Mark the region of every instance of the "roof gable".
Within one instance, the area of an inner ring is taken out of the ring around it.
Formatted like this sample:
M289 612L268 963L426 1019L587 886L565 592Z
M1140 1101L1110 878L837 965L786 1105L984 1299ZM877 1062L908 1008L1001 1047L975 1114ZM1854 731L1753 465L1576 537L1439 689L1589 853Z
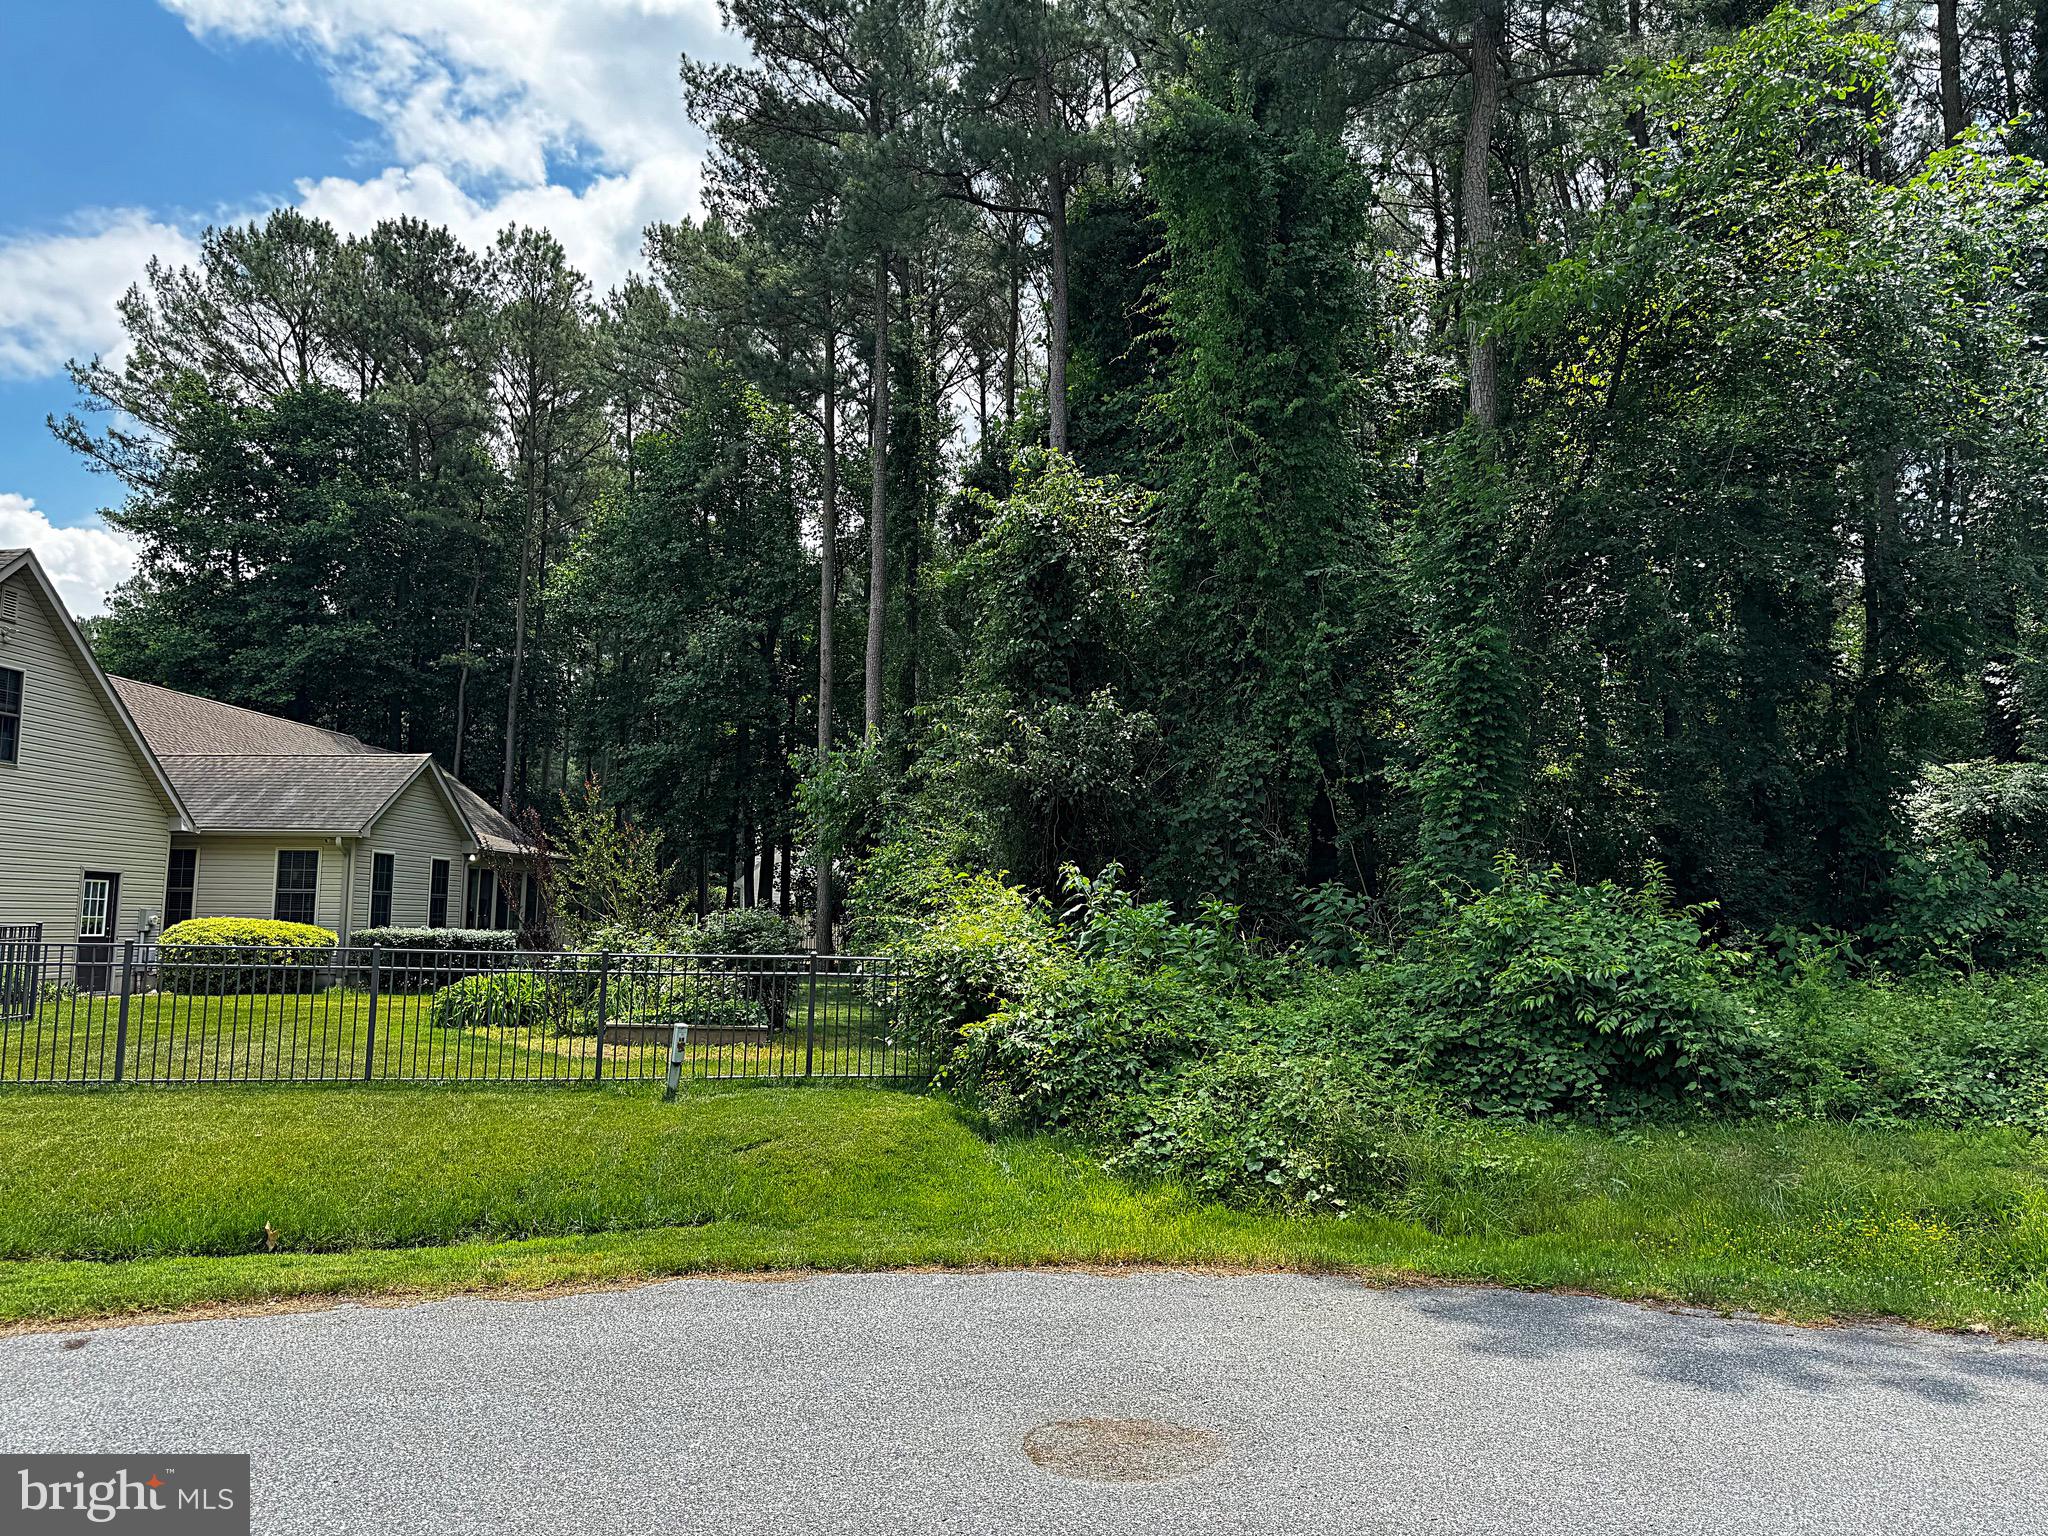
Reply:
M420 774L433 771L431 755L390 753L324 754L190 753L166 755L163 761L200 832L296 832L360 836Z
M20 574L36 590L57 631L90 687L99 697L167 805L179 818L181 826L189 830L192 824L190 810L109 678L93 655L81 631L31 549L0 551L0 583Z

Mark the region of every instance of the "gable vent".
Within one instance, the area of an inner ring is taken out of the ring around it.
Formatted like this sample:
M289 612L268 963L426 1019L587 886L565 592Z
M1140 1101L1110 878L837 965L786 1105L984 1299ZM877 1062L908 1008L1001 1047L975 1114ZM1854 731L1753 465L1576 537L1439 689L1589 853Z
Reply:
M18 589L12 586L0 588L0 625L10 625L19 622L20 604Z

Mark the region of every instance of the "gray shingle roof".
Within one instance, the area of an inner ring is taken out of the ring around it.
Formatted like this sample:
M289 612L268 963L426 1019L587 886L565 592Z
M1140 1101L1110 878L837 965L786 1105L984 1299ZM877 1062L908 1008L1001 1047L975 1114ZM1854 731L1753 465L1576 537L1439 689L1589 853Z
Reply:
M382 752L351 735L254 711L198 696L118 676L110 679L152 749L161 756L184 754L231 755L368 755Z
M484 850L501 853L529 852L529 840L520 828L483 797L451 776L443 775L458 808Z
M431 755L395 753L366 743L353 735L266 714L127 678L113 677L112 684L202 831L315 831L333 834L356 834ZM438 768L434 770L483 850L502 853L527 853L530 844L521 829L488 801Z
M200 832L299 831L335 835L362 834L382 809L422 770L432 771L430 755L386 753L277 755L229 752L225 754L164 754L162 763Z

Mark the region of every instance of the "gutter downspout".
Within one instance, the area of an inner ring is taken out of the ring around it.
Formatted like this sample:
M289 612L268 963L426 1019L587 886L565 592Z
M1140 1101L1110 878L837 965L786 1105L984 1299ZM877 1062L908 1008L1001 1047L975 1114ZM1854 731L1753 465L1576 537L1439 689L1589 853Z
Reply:
M352 913L355 882L356 839L337 837L336 841L344 847L345 880L342 895L339 931L339 943L342 948L349 947L352 928Z

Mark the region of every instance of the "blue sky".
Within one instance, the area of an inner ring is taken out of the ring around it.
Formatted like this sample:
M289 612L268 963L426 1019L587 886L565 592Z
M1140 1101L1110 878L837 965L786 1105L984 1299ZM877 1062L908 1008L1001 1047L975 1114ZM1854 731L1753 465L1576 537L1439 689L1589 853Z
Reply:
M403 211L446 223L477 244L514 220L551 227L602 290L631 268L645 223L694 213L701 143L679 105L676 69L679 53L731 55L708 0L39 0L0 7L0 320L0 545L32 543L78 612L94 612L133 556L97 516L121 489L86 470L50 438L44 419L73 405L63 360L119 349L113 305L152 254L184 261L207 224L245 220L292 202L353 231Z

